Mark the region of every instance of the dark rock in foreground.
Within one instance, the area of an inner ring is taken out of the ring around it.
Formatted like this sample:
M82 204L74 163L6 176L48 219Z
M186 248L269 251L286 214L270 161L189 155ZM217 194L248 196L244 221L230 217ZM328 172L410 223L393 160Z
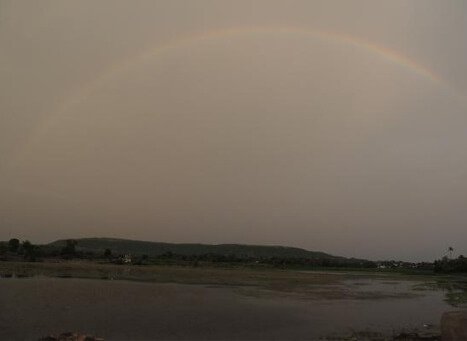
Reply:
M447 312L442 315L441 321L441 325L442 341L452 341L467 340L467 311L454 311L450 312Z

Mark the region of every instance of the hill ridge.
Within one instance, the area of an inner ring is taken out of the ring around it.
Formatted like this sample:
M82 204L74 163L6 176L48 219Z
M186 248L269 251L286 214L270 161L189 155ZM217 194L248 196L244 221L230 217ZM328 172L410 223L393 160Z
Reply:
M119 238L97 237L91 238L77 238L77 249L83 251L102 252L107 248L116 253L130 253L136 255L146 254L150 256L155 256L170 252L183 255L196 255L212 253L214 254L233 255L248 257L269 258L274 257L297 258L328 259L338 260L353 259L332 255L319 251L312 251L297 247L278 245L264 245L231 243L215 244L193 243L177 243L159 242L138 240ZM61 247L65 245L67 239L60 239L45 245L51 247Z

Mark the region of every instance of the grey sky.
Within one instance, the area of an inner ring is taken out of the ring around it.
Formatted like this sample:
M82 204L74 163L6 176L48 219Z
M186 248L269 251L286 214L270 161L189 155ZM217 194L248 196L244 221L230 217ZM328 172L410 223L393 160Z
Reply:
M70 237L105 236L174 242L239 243L292 245L346 256L429 260L440 256L449 245L467 255L467 38L467 5L461 1L211 1L0 1L0 240L15 236L41 242Z

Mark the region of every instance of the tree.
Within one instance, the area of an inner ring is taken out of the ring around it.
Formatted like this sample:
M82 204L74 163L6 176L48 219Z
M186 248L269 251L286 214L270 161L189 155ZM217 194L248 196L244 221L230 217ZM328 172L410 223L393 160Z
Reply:
M8 249L8 244L5 242L0 242L0 255L5 255L7 253Z
M104 253L104 257L109 258L112 256L112 251L108 248L106 249L105 249Z
M66 244L63 248L61 252L62 256L63 256L66 258L73 258L73 257L76 253L76 248L77 242L76 240L68 239L70 240L66 240Z
M36 251L37 247L27 240L22 243L22 247L24 254L24 258L30 261L35 261L36 259Z
M32 243L27 240L25 240L24 242L23 240L22 246L25 251L27 251L33 249L33 247L34 247Z
M10 252L15 252L15 254L18 250L20 245L20 243L19 239L13 238L14 239L10 239L8 243L8 247Z
M452 258L453 252L454 250L452 246L449 246L447 251L449 254L449 258L453 259Z

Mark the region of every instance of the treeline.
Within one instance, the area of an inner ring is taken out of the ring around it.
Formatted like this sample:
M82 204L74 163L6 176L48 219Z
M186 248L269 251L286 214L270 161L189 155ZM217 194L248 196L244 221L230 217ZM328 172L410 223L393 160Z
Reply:
M73 240L68 240L63 248L60 249L47 247L42 245L35 245L27 240L21 241L14 237L7 242L0 242L0 260L6 261L9 260L17 260L24 259L22 260L33 262L42 260L44 258L55 258L59 257L64 259L81 258L85 258L85 255L77 251L76 248L77 242Z
M282 267L286 268L297 267L332 267L363 268L376 268L376 262L355 259L335 258L315 258L293 257L255 257L230 254L225 255L223 254L209 253L198 255L182 255L169 252L164 253L154 258L158 260L165 260L175 262L186 262L195 264L195 265L201 262L208 263L220 263L243 264L261 264L270 265L276 267Z
M309 268L324 267L347 268L377 268L377 263L370 261L335 257L335 258L278 257L255 257L238 254L225 254L209 253L194 255L177 254L169 251L162 254L153 256L143 255L134 256L114 253L111 249L106 249L101 252L85 251L80 250L76 240L66 240L64 245L60 247L55 247L34 245L28 241L21 242L17 239L12 239L8 242L0 243L0 260L11 260L40 261L44 259L48 259L55 258L67 260L72 259L95 260L105 260L113 263L142 265L151 264L170 264L195 266L212 263L217 264L258 265L264 265L281 268Z
M7 260L8 256L12 256L16 258L20 257L28 261L36 261L40 254L40 246L34 245L30 242L26 240L22 242L18 239L14 238L7 242L0 242L0 260Z
M443 258L434 262L434 271L440 273L467 273L467 258L462 255L461 255L457 258L452 259L447 257L443 257Z
M402 261L390 260L386 260L388 261L378 261L377 264L379 269L391 269L395 270L402 269L412 269L428 271L433 270L433 263L431 262L416 262L418 263Z
M149 265L153 264L166 265L196 266L213 264L228 265L265 266L279 268L294 268L298 269L315 268L394 269L400 269L434 271L440 273L467 273L467 258L461 255L456 259L445 257L432 263L425 262L421 263L413 263L397 261L381 261L377 262L352 258L330 257L264 256L263 257L247 255L242 253L229 253L225 254L212 252L200 254L180 254L169 251L159 254L139 254L133 255L120 253L109 248L98 250L91 250L78 246L79 242L72 239L66 240L59 245L35 245L27 240L22 241L14 238L6 242L0 242L0 261L25 261L32 262L56 259L68 260L77 259L93 261L93 260L120 264Z

